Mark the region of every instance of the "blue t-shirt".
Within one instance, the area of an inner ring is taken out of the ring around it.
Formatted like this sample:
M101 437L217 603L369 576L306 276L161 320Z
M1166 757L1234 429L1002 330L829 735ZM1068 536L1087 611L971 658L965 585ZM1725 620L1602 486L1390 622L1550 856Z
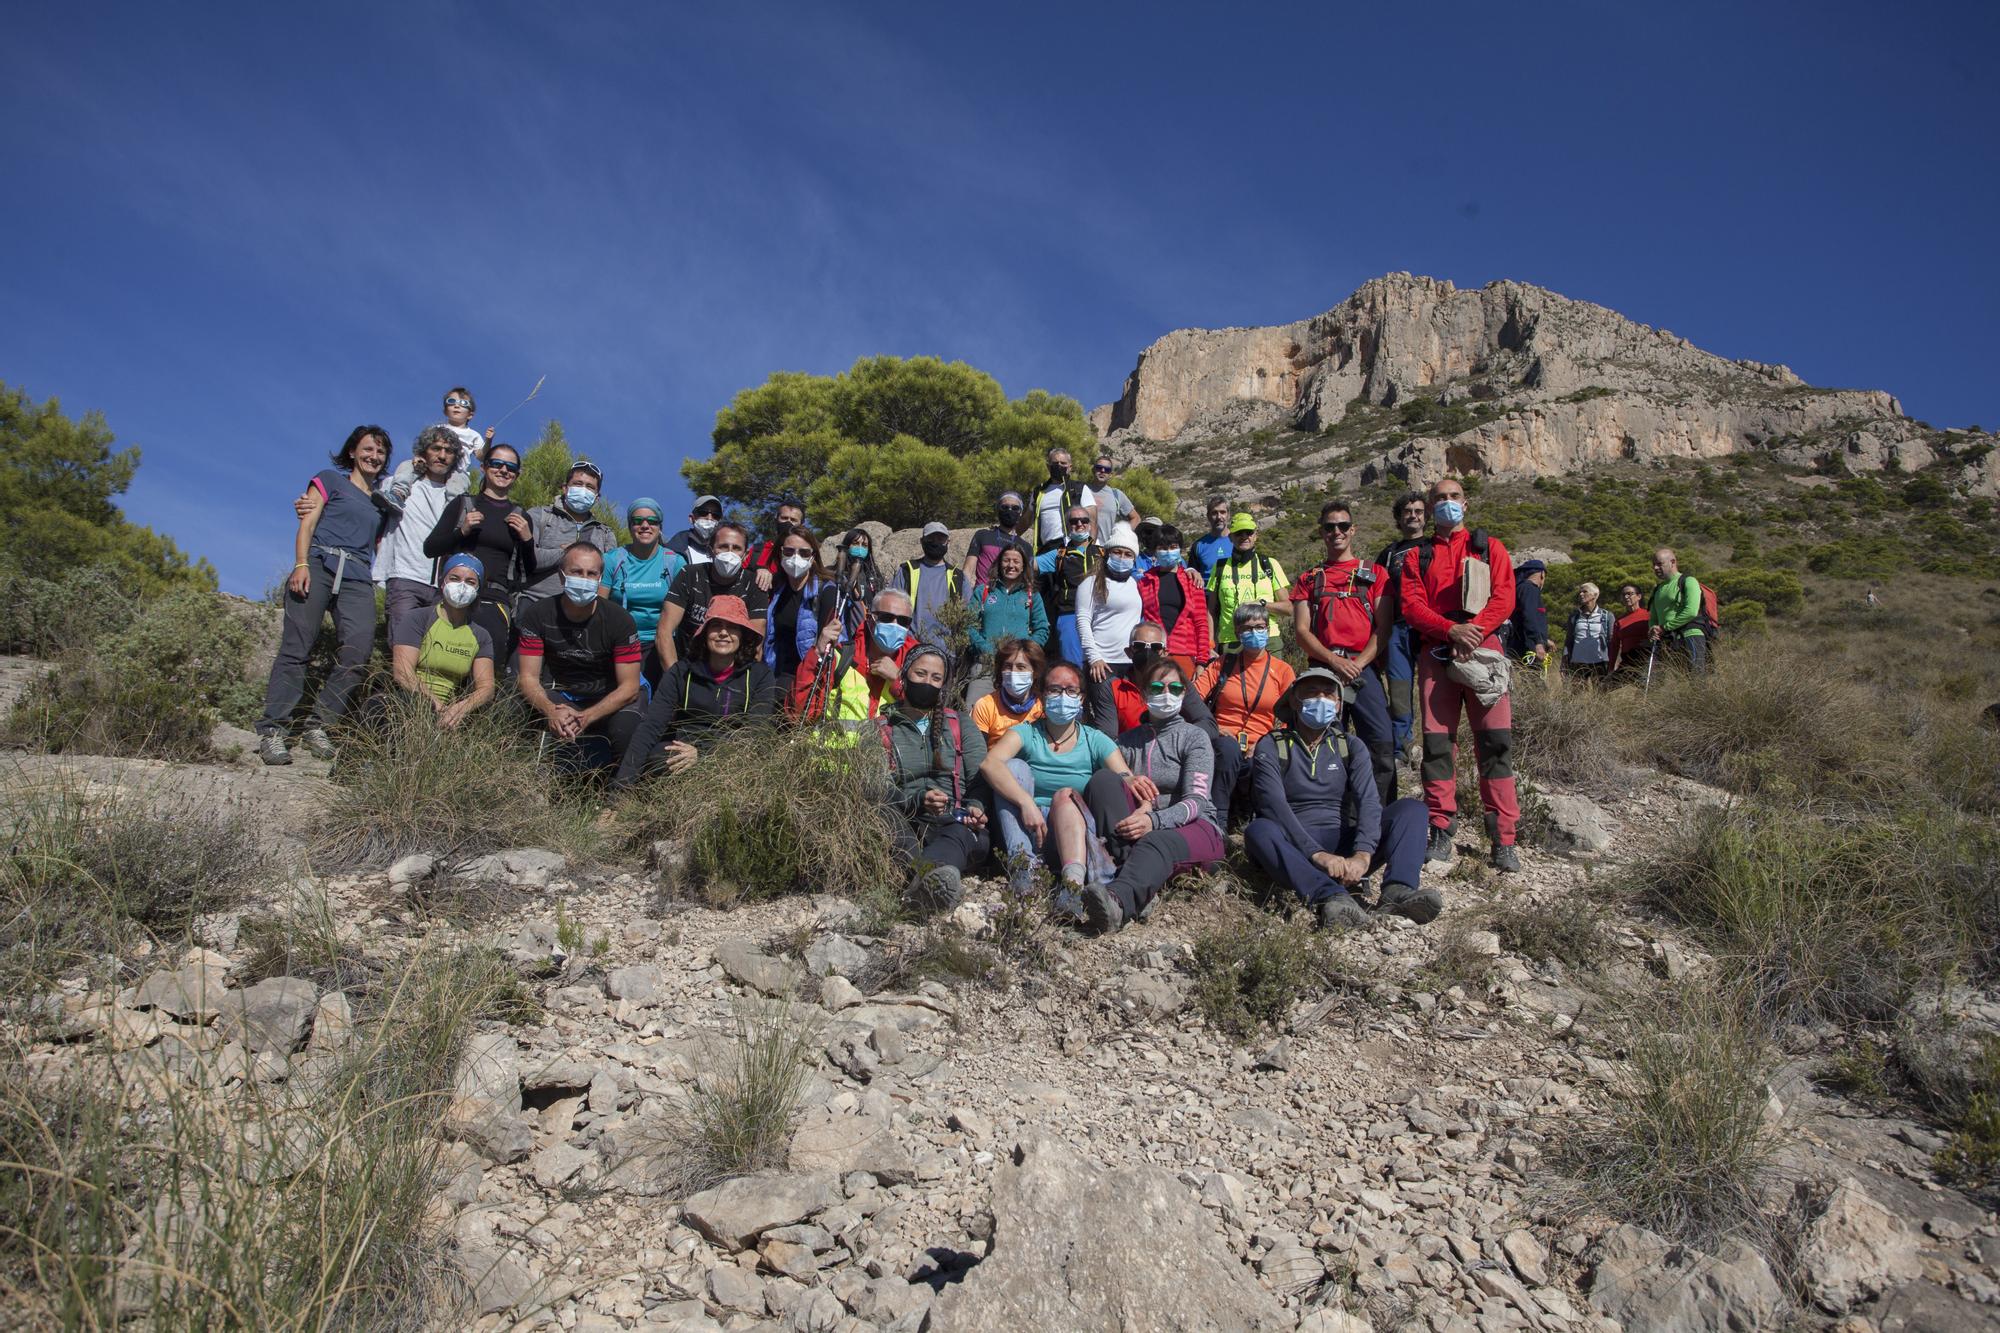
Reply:
M653 643L668 588L686 561L661 544L648 558L642 559L625 546L615 548L605 566L604 581L614 599L631 614L642 642Z
M319 490L326 503L313 528L312 545L325 551L346 552L351 563L357 560L363 564L357 576L368 579L368 566L374 559L376 545L388 514L372 494L354 486L346 472L330 467L317 473L309 483L309 489Z
M1033 795L1038 807L1047 811L1057 791L1067 788L1081 792L1094 774L1117 749L1115 741L1104 733L1088 725L1080 725L1078 742L1067 751L1059 753L1050 748L1044 720L1016 727L1014 733L1021 737L1020 757L1029 766L1035 779Z
M1201 537L1188 548L1188 560L1197 570L1205 581L1217 563L1231 555L1233 544L1228 532Z

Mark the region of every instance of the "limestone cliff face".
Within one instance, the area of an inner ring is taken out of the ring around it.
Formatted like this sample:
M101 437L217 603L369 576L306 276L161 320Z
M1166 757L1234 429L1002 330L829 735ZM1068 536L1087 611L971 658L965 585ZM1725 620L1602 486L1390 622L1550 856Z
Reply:
M1396 273L1365 284L1338 307L1310 320L1270 328L1175 331L1144 350L1119 399L1090 414L1097 431L1141 458L1170 467L1174 451L1161 449L1267 427L1346 436L1347 447L1322 449L1294 461L1329 468L1323 475L1366 482L1383 473L1431 475L1441 468L1509 477L1565 473L1606 461L1715 457L1759 447L1808 466L1837 457L1851 468L1918 467L1932 460L1928 429L1908 420L1889 393L1814 389L1785 367L1721 358L1608 309L1513 281L1462 292L1447 281ZM1396 428L1392 417L1380 415L1381 430L1349 429L1370 408L1396 407L1420 398L1473 409L1474 425L1458 420L1450 434Z

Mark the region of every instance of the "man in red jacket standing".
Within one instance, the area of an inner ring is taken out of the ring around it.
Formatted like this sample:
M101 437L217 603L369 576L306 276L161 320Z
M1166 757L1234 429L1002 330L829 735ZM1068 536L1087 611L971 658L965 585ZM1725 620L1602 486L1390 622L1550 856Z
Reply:
M1490 704L1482 704L1474 690L1449 674L1452 660L1469 661L1480 648L1493 650L1506 660L1495 631L1510 618L1515 602L1513 569L1504 545L1466 527L1465 489L1457 479L1446 477L1433 486L1430 496L1434 533L1403 562L1401 589L1403 614L1422 643L1418 652L1418 685L1423 743L1422 773L1430 825L1428 859L1447 863L1453 858L1456 827L1455 745L1461 709L1469 718L1480 772L1479 787L1495 868L1509 873L1520 869L1515 843L1520 808L1511 765L1511 697L1504 692ZM1475 615L1464 608L1467 562L1482 562L1490 596Z

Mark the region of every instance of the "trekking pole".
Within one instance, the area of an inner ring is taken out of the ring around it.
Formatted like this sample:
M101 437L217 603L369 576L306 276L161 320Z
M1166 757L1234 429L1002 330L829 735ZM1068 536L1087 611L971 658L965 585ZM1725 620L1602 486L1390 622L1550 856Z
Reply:
M1651 679L1659 642L1656 638L1651 644L1642 695L1644 698L1649 692Z
M507 413L491 424L489 428L495 430L511 416L536 398L546 379L546 373L537 380L529 395Z

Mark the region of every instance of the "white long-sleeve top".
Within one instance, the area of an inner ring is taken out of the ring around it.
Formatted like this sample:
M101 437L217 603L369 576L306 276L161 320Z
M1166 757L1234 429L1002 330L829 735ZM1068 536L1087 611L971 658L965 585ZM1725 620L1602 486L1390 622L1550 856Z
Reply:
M1120 665L1129 663L1128 645L1133 631L1142 618L1142 602L1136 583L1130 577L1123 579L1107 576L1104 581L1105 595L1100 602L1097 591L1097 577L1093 574L1078 585L1076 607L1077 625L1086 663L1101 661Z
M434 584L436 561L424 555L422 548L453 496L448 483L436 483L418 476L413 482L397 516L393 518L378 547L373 567L374 581L381 585L391 577Z

